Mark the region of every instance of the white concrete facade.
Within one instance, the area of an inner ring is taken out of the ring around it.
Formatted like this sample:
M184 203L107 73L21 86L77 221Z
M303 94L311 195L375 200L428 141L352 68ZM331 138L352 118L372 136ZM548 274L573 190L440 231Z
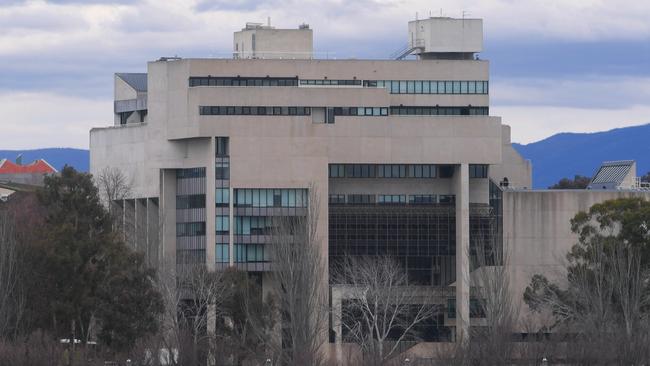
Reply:
M238 208L232 203L238 189L306 189L314 184L321 203L318 226L321 253L327 262L329 251L329 195L410 195L453 196L455 259L453 268L456 278L456 340L468 339L470 318L470 277L469 256L471 207L490 205L490 180L497 185L506 178L510 187L520 188L503 192L503 241L512 252L515 294L519 297L533 272L559 263L553 258L567 252L575 238L566 230L571 216L593 203L625 194L615 192L595 193L590 191L541 193L524 189L532 187L532 166L511 147L510 130L497 116L471 114L471 108L489 108L489 62L470 59L422 59L411 61L357 60L269 59L246 57L238 59L165 59L147 63L146 122L91 129L90 138L90 170L94 174L106 167L117 167L133 180L133 200L138 214L135 227L142 227L155 218L161 246L155 250L159 264L175 263L178 246L177 225L186 223L177 209L178 195L184 188L177 185L177 169L203 168L205 187L193 192L205 195L203 244L205 263L210 268L238 264L235 234ZM452 166L451 177L412 178L387 179L379 176L332 178L328 168L333 164L400 165ZM457 20L441 34L446 38L429 47L431 53L472 53L482 50L482 21ZM220 179L214 169L220 138L228 138L229 176ZM115 77L115 101L136 99L142 96L120 78ZM470 174L472 166L489 166L488 175L477 179ZM220 263L216 244L228 244L228 260ZM217 206L219 189L227 190L229 198L225 205ZM243 44L251 29L236 33L234 44ZM301 37L308 32L310 41L297 47L311 50L311 30L299 29ZM271 108L272 114L251 114L251 108ZM471 88L474 82L485 82L484 93ZM286 44L286 40L272 36L267 44ZM384 81L398 82L396 90L386 87ZM434 86L443 85L445 92L430 92ZM313 123L325 121L331 112L333 123ZM459 35L458 23L469 33ZM302 116L294 108L309 108ZM154 230L142 230L150 239ZM333 307L340 310L341 303L335 301ZM219 228L226 221L227 231Z

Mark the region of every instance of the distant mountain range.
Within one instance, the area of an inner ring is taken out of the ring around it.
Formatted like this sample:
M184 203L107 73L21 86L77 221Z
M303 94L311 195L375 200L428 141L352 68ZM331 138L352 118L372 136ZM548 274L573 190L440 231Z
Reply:
M564 177L572 178L577 174L587 176L592 176L603 161L632 159L637 161L637 175L642 175L650 171L650 124L645 125L614 129L609 131L593 133L560 133L540 141L524 145L513 143L513 147L525 158L531 160L533 165L533 187L538 188L546 188L552 185ZM26 164L40 158L45 159L58 170L62 169L65 164L69 165L80 171L87 172L89 168L89 151L83 149L61 148L47 148L30 150L0 150L0 159L6 158L14 161L18 154L23 153L23 163Z
M650 171L650 124L645 125L614 129L609 131L593 133L560 133L540 141L524 145L518 144L512 145L523 157L532 161L533 171L533 188L546 188L552 185L564 177L573 178L575 174L591 177L603 161L620 160L637 160L637 175L643 175Z
M84 149L64 148L42 148L44 149L22 150L0 150L0 159L6 159L14 161L19 154L22 154L22 164L28 164L38 159L44 159L55 168L60 171L66 164L71 166L80 171L87 172L89 169L89 151Z

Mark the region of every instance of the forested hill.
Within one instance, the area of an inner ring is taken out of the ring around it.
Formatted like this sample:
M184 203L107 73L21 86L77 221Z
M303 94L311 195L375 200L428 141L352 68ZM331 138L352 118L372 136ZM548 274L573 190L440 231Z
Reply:
M637 175L643 175L650 171L650 124L615 129L604 132L590 133L560 133L540 141L524 145L518 144L512 145L523 157L532 161L533 169L533 187L538 188L547 188L565 177L572 178L577 174L591 177L603 161L614 160L637 160Z

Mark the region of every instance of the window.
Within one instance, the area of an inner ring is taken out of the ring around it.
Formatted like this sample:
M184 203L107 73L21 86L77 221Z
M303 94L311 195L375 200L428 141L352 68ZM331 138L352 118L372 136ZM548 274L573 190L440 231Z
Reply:
M176 178L178 179L195 178L201 178L206 176L205 169L206 168L200 168L178 169L176 171Z
M488 107L451 107L429 106L402 106L398 107L394 106L390 108L390 114L393 115L488 115Z
M256 87L265 86L298 86L297 77L276 77L272 78L268 77L216 77L208 76L206 77L189 77L189 87L204 86L217 86L221 87L226 86Z
M452 178L454 174L454 166L452 165L443 165L439 167L439 174L440 178Z
M462 83L459 81L453 81L453 94L460 94L461 90L460 84Z
M234 195L235 201L233 202L236 207L307 207L308 199L307 189L235 189L235 193Z
M180 195L176 196L176 209L188 209L201 208L205 208L205 194L195 194L191 195Z
M227 234L229 231L229 216L222 215L218 215L217 217L216 215L216 233L219 234Z
M205 222L189 222L185 223L176 223L176 237L195 236L201 236L205 235Z
M406 202L406 196L404 195L379 195L377 198L377 203L380 204L405 204Z
M469 167L469 178L487 178L488 176L488 165L482 164L470 164Z
M229 245L226 243L217 243L216 246L216 262L219 263L228 263L230 255L229 250Z
M329 204L345 204L345 195L339 194L330 194L329 197Z
M216 191L215 198L216 206L218 206L227 207L229 203L229 188L217 188Z
M221 179L225 180L229 179L229 158L219 158L215 163L215 179Z
M409 204L433 204L437 203L437 196L433 194L428 194L424 195L410 195L409 198Z
M229 138L227 137L216 137L215 141L216 143L216 147L215 152L216 156L228 156L229 154ZM250 112L250 107L244 107L249 109Z

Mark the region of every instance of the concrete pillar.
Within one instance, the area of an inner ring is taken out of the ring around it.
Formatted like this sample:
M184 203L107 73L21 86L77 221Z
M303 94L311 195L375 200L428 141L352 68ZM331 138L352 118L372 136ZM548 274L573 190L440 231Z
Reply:
M453 182L455 196L456 220L456 341L464 343L469 342L469 329L470 325L469 308L469 283L470 279L469 252L469 175L468 164L464 163L456 166Z
M234 253L235 255L234 248L234 194L235 192L232 183L232 178L229 185L229 244L229 266L232 267L234 266Z
M169 265L175 268L176 254L176 175L174 169L161 169L160 205L160 222L162 223L163 231L161 234L161 256L163 266Z
M215 188L215 137L211 137L210 142L209 153L208 160L206 164L206 215L206 241L205 245L206 257L206 262L208 270L214 270L216 261L216 205L215 197L216 193Z
M334 286L331 293L332 299L332 313L333 329L336 333L335 346L335 353L336 365L343 365L342 338L342 294L340 289Z

